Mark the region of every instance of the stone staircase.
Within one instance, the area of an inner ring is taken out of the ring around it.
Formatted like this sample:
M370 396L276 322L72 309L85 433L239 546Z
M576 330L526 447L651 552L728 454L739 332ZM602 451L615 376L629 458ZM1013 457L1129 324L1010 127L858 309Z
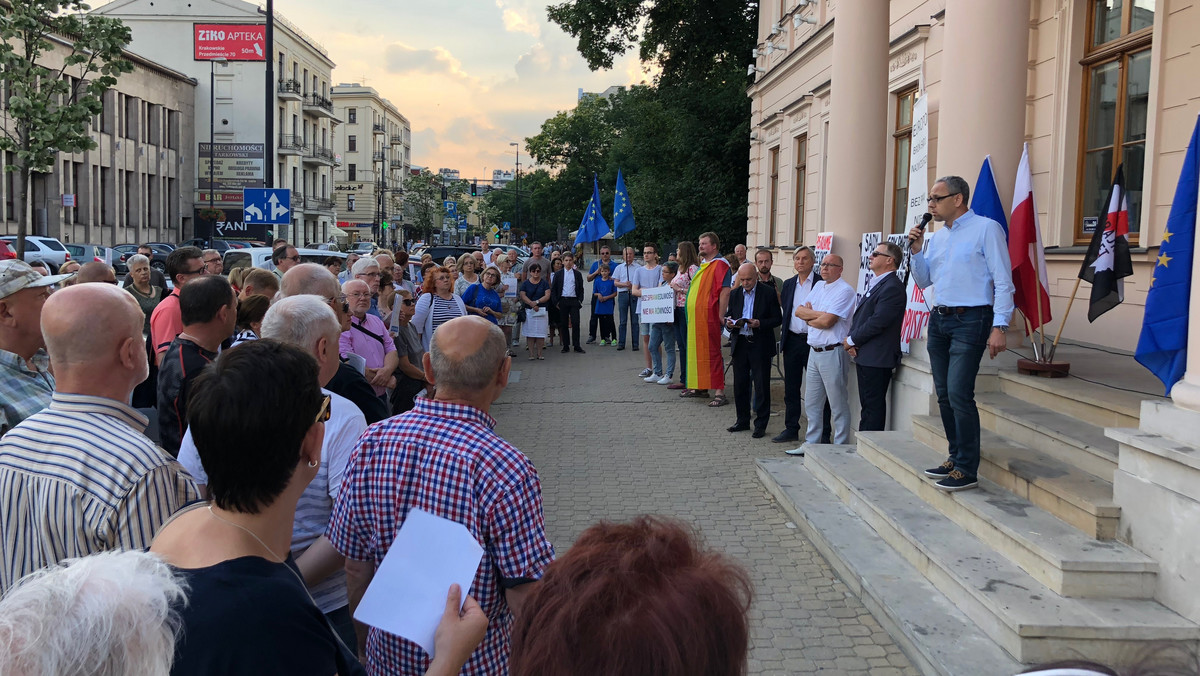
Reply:
M1200 647L1200 627L1156 601L1158 565L1153 558L1117 540L1121 511L1113 499L1113 479L1118 459L1118 442L1105 436L1104 427L1137 427L1141 397L1071 379L1051 380L1019 375L1012 369L981 371L977 394L983 431L979 489L950 494L938 491L922 471L945 460L947 443L937 409L911 412L908 430L857 434L856 445L813 446L804 459L774 458L757 461L761 481L925 674L1015 674L1025 665L1060 659L1084 658L1118 665L1152 642L1181 642L1193 649ZM907 388L917 387L926 364L908 365Z

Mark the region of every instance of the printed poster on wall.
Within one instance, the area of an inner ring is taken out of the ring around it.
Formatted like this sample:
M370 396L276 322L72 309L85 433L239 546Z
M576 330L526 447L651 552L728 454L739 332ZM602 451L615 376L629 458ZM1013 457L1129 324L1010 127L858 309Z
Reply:
M813 248L815 263L815 270L819 273L819 269L824 256L831 253L833 242L834 233L830 232L823 232L817 234L816 242Z
M860 253L857 285L858 303L861 303L870 282L874 277L874 273L869 269L870 253L876 249L882 240L882 232L863 233L860 245Z

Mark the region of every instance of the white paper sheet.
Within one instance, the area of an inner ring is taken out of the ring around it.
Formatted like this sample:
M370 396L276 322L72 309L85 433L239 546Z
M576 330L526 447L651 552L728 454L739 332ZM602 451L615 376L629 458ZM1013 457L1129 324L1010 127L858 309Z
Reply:
M459 583L464 599L469 591L482 558L483 549L464 525L417 509L411 509L382 563L376 572L355 613L356 620L415 642L433 657L435 632L445 609L446 596L451 584Z

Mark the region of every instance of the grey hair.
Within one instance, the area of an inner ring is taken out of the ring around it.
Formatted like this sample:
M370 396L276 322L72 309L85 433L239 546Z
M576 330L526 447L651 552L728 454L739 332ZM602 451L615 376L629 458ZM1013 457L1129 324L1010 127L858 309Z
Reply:
M903 250L893 242L885 241L881 243L884 247L889 257L893 259L898 269L903 261Z
M35 675L68 674L79 676L119 676L127 674L169 674L172 665L180 620L177 609L186 603L187 586L157 555L137 550L103 552L70 560L28 575L11 588L0 603L0 672Z
M326 300L314 295L296 295L281 299L272 304L263 319L261 326L261 336L295 346L311 353L318 340L322 338L341 335L341 326L336 315Z
M455 392L473 392L485 387L494 380L506 357L507 345L502 330L496 325L481 319L487 326L488 334L478 349L462 359L456 360L442 352L438 338L448 333L446 324L440 327L431 340L430 353L431 363L437 387L443 390Z
M942 183L946 185L951 194L961 194L963 198L963 204L966 205L970 203L970 187L966 180L961 177L952 175L939 178L934 183Z
M364 257L356 261L352 267L351 276L357 276L372 267L380 268L378 261L374 258L368 257Z
M148 265L150 262L147 256L140 254L136 254L127 259L127 265L130 270L135 266L143 264Z
M202 251L202 255L216 254L216 255L220 256L220 252L215 249L205 249Z
M793 259L802 252L807 252L815 261L815 254L811 247L805 245L796 248L792 255Z

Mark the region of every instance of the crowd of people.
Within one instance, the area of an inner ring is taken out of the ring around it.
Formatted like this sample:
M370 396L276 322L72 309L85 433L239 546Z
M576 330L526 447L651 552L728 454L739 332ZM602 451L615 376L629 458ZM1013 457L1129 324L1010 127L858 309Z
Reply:
M743 244L724 258L717 234L707 231L661 258L657 243L623 249L617 262L606 245L585 272L574 251L545 252L538 242L521 266L515 253L487 249L439 262L397 251L305 264L288 242L276 241L270 269L238 269L226 278L218 252L185 246L172 251L160 276L140 249L120 285L111 267L90 263L54 276L16 260L0 262L0 603L0 673L341 674L744 674L752 586L739 565L706 548L685 524L653 518L593 526L559 560L546 536L539 477L530 459L495 433L491 407L506 388L523 333L527 360L543 360L557 333L562 353L585 353L584 344L643 352L639 377L716 408L725 406L727 347L736 417L728 432L766 436L773 364L781 352L785 386L784 428L774 442L800 442L800 410L808 421L798 456L811 444L849 439L848 377L854 359L861 409L859 431L885 428L887 387L900 358L899 335L906 294L897 273L905 252L886 241L869 254L872 278L861 299L843 277L843 257L798 247L789 279L774 277L772 252L759 249L751 262ZM928 201L939 231L910 233L914 278L940 288L929 339L930 362L951 450L947 463L925 472L947 491L974 487L979 416L972 421L974 371L985 348L996 356L1011 308L1011 286L991 222L969 211L967 183L949 176L934 184ZM412 508L462 523L484 548L471 588L449 587L432 656L413 641L353 621L356 608ZM64 605L63 594L89 602ZM584 302L591 308L584 341Z

